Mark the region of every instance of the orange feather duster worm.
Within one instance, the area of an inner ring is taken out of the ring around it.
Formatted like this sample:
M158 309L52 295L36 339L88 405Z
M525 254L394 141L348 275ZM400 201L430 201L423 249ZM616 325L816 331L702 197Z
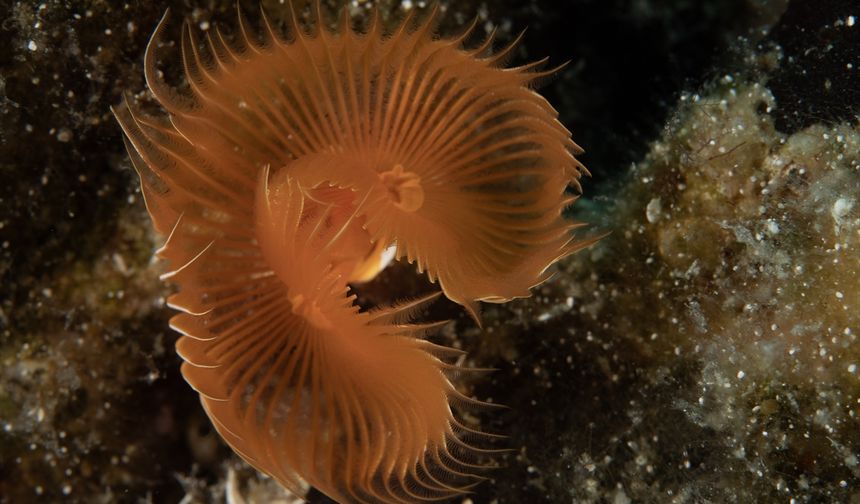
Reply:
M382 251L389 247L440 284L445 295L477 316L477 301L501 302L529 294L530 288L546 279L550 264L590 242L574 241L561 211L573 201L563 193L586 171L574 156L579 150L549 104L528 85L549 72L536 71L537 64L505 69L501 63L511 47L492 54L491 39L476 49L463 46L470 33L444 40L433 36L434 14L417 24L408 19L387 36L375 16L366 33L355 32L345 11L337 31L323 29L318 2L316 28L307 34L293 17L289 39L279 36L266 21L263 42L254 41L239 16L243 43L231 46L218 34L206 37L206 52L186 24L180 46L190 93L180 94L159 80L155 55L166 20L157 27L144 58L147 84L170 118L146 117L126 103L116 111L155 229L170 236L158 253L175 268L163 276L180 286L168 303L181 312L170 323L182 336L177 343L184 377L199 392L205 410L226 442L249 463L296 491L304 481L343 502L408 502L444 498L464 492L477 480L475 454L486 452L462 440L481 435L457 422L448 402L475 402L457 392L446 375L457 368L445 360L458 352L432 344L419 337L440 324L412 324L413 313L432 297L372 311L360 311L347 283L371 278L380 270Z

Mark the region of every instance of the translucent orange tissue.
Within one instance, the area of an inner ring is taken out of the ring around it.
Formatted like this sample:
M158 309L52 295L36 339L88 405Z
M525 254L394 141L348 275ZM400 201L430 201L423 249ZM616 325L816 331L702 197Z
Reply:
M502 65L512 46L493 53L492 37L478 47L468 47L471 28L455 39L434 36L435 11L421 22L405 19L393 33L385 34L376 15L364 34L353 29L346 10L336 31L325 29L318 2L311 33L304 30L293 14L289 38L279 35L266 21L262 41L255 41L240 16L240 43L230 44L214 29L202 46L186 23L180 44L188 90L180 93L161 81L155 58L167 17L157 27L145 55L145 79L167 117L148 117L126 102L115 110L156 231L169 235L159 254L173 269L163 277L179 286L168 304L181 312L170 323L182 336L177 343L183 372L221 436L243 459L297 493L306 482L341 502L412 502L456 496L480 481L481 454L493 452L465 442L487 435L463 426L453 415L450 402L477 403L456 391L447 375L462 368L449 363L459 352L430 343L421 337L439 323L413 323L414 313L435 295L372 311L360 311L348 284L371 279L384 265L382 254L390 248L440 284L443 293L478 317L478 301L503 302L523 295L548 277L547 269L557 260L590 242L575 240L561 211L574 200L564 193L586 171L574 156L580 151L549 105L529 84L553 71L538 71L540 62L510 69Z

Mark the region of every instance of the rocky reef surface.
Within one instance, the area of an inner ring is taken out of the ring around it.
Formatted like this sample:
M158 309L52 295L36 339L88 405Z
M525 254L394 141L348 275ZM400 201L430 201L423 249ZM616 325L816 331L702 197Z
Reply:
M527 24L531 27L517 60L550 56L573 63L543 89L588 153L584 159L595 175L572 214L610 236L561 264L557 276L528 299L486 309L483 331L451 306L437 306L433 314L457 319L438 339L468 351L471 363L500 370L462 383L476 396L511 406L505 413L472 413L467 417L486 429L506 433L512 452L466 502L860 502L860 323L860 131L857 118L860 111L860 10L853 1L574 1L551 7L544 2L472 1L443 3L442 31L453 32L477 13L484 32L498 26L503 40ZM151 258L162 238L153 234L110 109L125 91L146 102L141 58L148 34L170 2L5 1L0 6L0 309L0 502L293 502L298 500L249 468L218 441L191 390L180 377L164 300L170 289L157 279L162 267ZM431 288L406 267L396 265L361 292L368 304ZM235 24L234 1L174 2L173 11L202 30ZM407 10L425 8L423 1L379 1L385 19L395 23ZM262 2L273 20L286 8L280 0ZM353 1L349 9L359 18L371 2ZM239 2L252 19L257 2Z
M814 125L787 136L777 132L767 111L774 107L773 95L761 84L727 76L704 95L687 95L675 121L643 162L634 167L606 223L614 232L593 249L566 262L556 282L541 288L535 300L494 314L501 330L539 344L511 357L502 374L505 388L523 392L509 418L518 431L532 433L519 455L549 503L566 494L571 502L637 502L655 499L671 502L856 502L860 497L860 422L860 341L858 335L860 247L860 129L856 124ZM546 390L538 394L524 384L535 381Z

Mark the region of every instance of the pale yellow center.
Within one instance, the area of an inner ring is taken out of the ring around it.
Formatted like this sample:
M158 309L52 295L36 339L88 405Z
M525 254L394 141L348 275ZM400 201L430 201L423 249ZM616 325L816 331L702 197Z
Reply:
M421 180L419 176L412 172L405 171L401 164L397 164L390 170L379 174L380 181L387 190L390 198L396 208L408 212L414 212L421 208L424 202L424 191L421 184Z

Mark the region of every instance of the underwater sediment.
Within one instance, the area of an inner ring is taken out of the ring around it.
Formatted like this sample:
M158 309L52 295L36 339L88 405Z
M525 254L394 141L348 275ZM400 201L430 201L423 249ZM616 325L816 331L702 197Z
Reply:
M530 419L531 432L555 432L571 425L553 451L524 452L553 495L566 493L577 502L610 499L648 500L661 496L670 501L854 501L860 469L857 464L860 343L857 334L860 217L854 204L860 191L860 130L855 124L815 125L790 135L778 134L767 111L774 107L773 97L761 83L739 82L727 76L702 95L685 95L676 119L645 160L633 169L607 223L614 232L585 256L570 259L556 282L542 289L543 304L522 304L523 312L546 320L535 327L512 313L499 314L499 320L518 320L517 329L542 340L546 347L515 359L526 382L537 377L549 391L535 399L535 410L552 409L555 415Z

